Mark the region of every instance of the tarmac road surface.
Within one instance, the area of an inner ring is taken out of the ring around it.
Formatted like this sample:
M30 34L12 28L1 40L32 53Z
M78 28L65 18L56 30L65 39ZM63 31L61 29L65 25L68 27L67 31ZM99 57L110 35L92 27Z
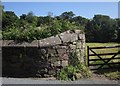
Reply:
M115 81L111 80L101 80L97 79L97 80L88 79L84 79L73 81L63 81L52 79L48 79L34 78L2 78L2 84L115 84L120 85L120 81L117 81L113 80Z

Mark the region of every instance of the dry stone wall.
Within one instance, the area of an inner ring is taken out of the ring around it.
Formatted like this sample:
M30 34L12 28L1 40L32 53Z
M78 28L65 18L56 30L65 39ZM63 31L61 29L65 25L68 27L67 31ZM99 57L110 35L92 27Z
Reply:
M84 62L85 58L85 36L80 30L72 31L68 30L68 31L62 33L55 36L50 37L40 40L36 40L29 42L23 42L12 40L3 40L2 43L2 51L3 63L2 61L3 67L2 65L3 71L3 76L18 77L26 77L39 76L43 77L56 74L57 70L58 70L63 67L68 66L69 62L70 53L73 52L77 52L78 59L82 62Z

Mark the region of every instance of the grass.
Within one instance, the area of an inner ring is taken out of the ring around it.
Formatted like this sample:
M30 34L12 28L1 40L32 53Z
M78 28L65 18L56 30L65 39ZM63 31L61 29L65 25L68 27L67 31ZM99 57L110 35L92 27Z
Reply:
M93 49L93 51L94 51L98 54L100 54L103 53L101 54L106 53L115 53L119 51L120 49L118 48L106 48L104 49ZM92 47L96 47L109 46L116 46L120 45L120 42L119 44L117 43L86 43L86 46ZM100 56L103 58L110 58L114 55L106 55L104 56ZM99 59L98 58L97 56L93 56L89 58L95 59ZM116 61L120 62L120 60L116 59L111 61L114 62L118 62ZM90 54L94 54L91 52L90 50ZM119 57L118 55L114 58ZM87 57L87 53L86 51L86 55ZM87 50L87 47L86 48ZM99 62L100 62L100 61L99 60Z
M120 45L120 43L86 43L86 46L92 47L96 47L109 46L116 46ZM116 48L106 48L106 49L94 50L98 53L107 53L110 52L108 53L113 52L111 53L116 52L120 49Z
M112 80L120 80L120 71L116 71L116 72L104 73L104 75L108 78Z
M113 79L112 80L114 79L115 80L120 80L120 71L116 70L114 71L108 71L102 74L105 76L109 79ZM120 45L120 43L86 43L86 46L93 47L97 47L110 46L116 46ZM95 49L94 50L97 54L104 53L115 53L119 51L120 49L116 48L109 48L105 49L97 49L99 50ZM102 61L91 61L92 65L94 62L94 64L103 63L105 62ZM105 56L100 56L103 58L110 58L114 55L107 55ZM116 59L111 61L108 63L113 62L120 62L120 59ZM100 59L96 56L91 56L93 57L89 57L92 59ZM118 55L114 58L119 57L120 57L120 55ZM87 56L87 51L86 53L86 58ZM90 54L93 54L91 51ZM87 50L87 47L86 48ZM106 66L107 66L107 65L106 64ZM112 64L112 66L113 66L113 65Z

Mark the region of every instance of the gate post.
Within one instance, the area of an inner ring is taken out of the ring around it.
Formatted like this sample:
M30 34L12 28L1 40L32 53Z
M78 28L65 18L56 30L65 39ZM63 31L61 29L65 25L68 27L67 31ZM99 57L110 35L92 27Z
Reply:
M87 46L87 65L89 68L89 46Z

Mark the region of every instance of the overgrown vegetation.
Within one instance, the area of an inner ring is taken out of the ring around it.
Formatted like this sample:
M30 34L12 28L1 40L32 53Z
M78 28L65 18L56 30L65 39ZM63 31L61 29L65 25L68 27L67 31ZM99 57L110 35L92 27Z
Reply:
M91 42L119 42L120 38L120 28L119 30L120 24L120 20L119 18L113 19L106 15L94 15L93 19L88 19L81 16L77 16L71 11L67 12L63 12L62 14L57 16L53 16L53 13L49 12L47 16L35 16L33 12L29 12L28 14L20 14L22 15L18 17L14 12L10 11L4 11L4 6L0 6L1 9L2 7L2 23L3 39L24 40L30 40L39 39L47 37L58 34L58 33L71 29L79 29L85 32L86 37L86 41ZM35 29L36 27L39 28L44 29L42 30L37 30Z
M44 25L40 27L37 28L36 26L36 28L31 26L32 27L28 27L24 29L13 27L6 30L2 32L3 36L3 40L4 39L8 40L6 39L19 40L24 40L26 41L40 39L45 38L56 35L57 34L58 34L67 30L74 30L75 28L79 29L80 28L74 25L74 24L67 21L63 21L63 23L58 20L54 20L52 23L52 26Z
M116 72L104 73L104 75L108 78L112 80L120 80L120 71L116 71Z
M57 76L58 79L63 80L75 80L83 78L88 78L92 76L92 72L89 70L90 69L86 67L83 63L79 61L77 56L76 52L72 52L70 55L69 60L70 58L69 62L69 66L66 67L61 69L58 73Z

